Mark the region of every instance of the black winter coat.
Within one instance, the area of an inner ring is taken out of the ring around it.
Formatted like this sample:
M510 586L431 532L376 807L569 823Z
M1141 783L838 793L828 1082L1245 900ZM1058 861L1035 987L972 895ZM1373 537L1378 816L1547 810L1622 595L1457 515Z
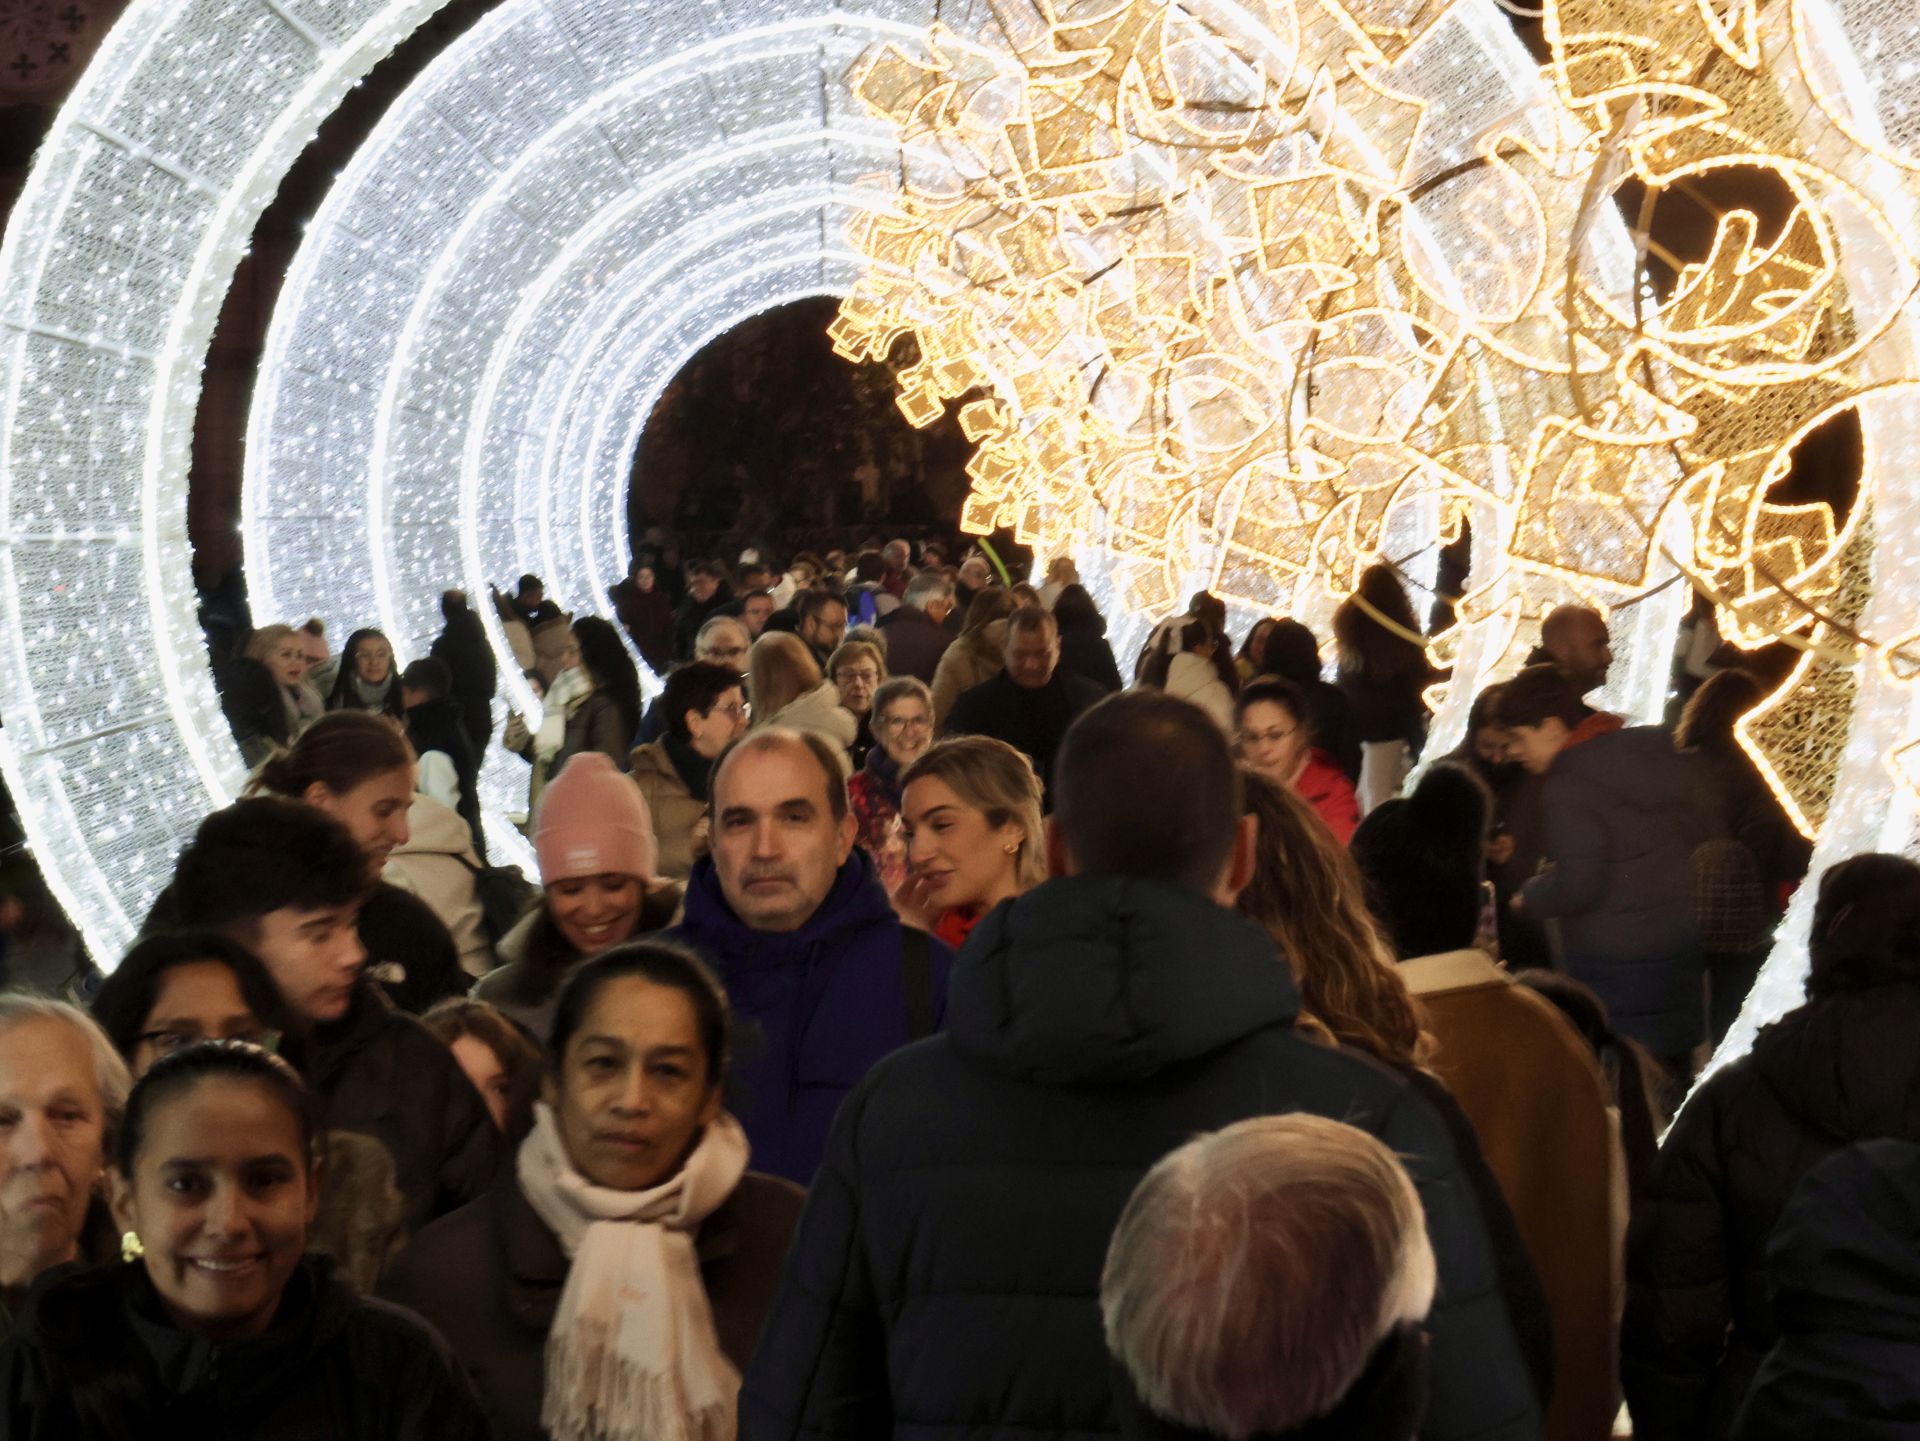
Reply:
M1095 684L1060 667L1044 687L1032 688L1019 685L1005 671L961 693L947 716L945 730L950 735L977 734L1001 739L1029 756L1042 783L1046 808L1052 809L1052 767L1064 734L1076 718L1104 696Z
M498 665L479 616L463 608L448 618L441 634L431 644L429 654L447 664L452 674L451 698L459 713L476 757L483 753L493 731L491 705L498 688Z
M1102 694L1111 694L1124 688L1124 682L1107 636L1104 617L1094 617L1094 624L1060 627L1060 667L1061 672L1075 675L1096 685Z
M1157 1159L1195 1135L1248 1117L1301 1110L1338 1118L1375 1134L1406 1160L1422 1196L1439 1264L1440 1298L1433 1313L1431 1440L1537 1437L1540 1414L1501 1299L1485 1230L1441 1119L1392 1072L1295 1032L1298 999L1286 965L1262 930L1196 893L1114 876L1055 879L983 918L954 966L945 1032L884 1059L842 1106L797 1235L785 1282L742 1393L742 1441L867 1437L1113 1437L1118 1431L1096 1294L1110 1232L1133 1188Z
M1808 1441L1812 1438L1845 1437L1853 1441L1909 1441L1920 1432L1920 1147L1906 1141L1880 1140L1848 1148L1816 1166L1795 1191L1768 1247L1773 1313L1781 1331L1734 1426L1735 1441Z
M921 610L904 605L879 620L878 627L886 640L886 666L890 676L912 676L930 685L941 657L957 635L957 630L936 623Z
M383 1295L420 1313L442 1333L483 1399L498 1441L541 1441L540 1416L545 1387L544 1348L571 1265L557 1238L531 1206L517 1180L509 1172L482 1199L427 1227L393 1264L382 1287ZM798 1186L749 1171L730 1198L704 1221L694 1239L721 1349L738 1369L745 1369L771 1304L805 1194Z
M108 1370L131 1385L123 1434L128 1437L189 1437L229 1441L483 1441L492 1434L471 1388L441 1338L412 1313L358 1296L325 1258L310 1256L299 1263L268 1331L257 1339L220 1345L170 1324L143 1267L116 1265L98 1271L56 1273L32 1298L21 1334L0 1350L0 1437L8 1441L78 1441L101 1434L82 1425L71 1404L82 1377Z
M307 1036L288 1039L283 1050L323 1099L327 1127L368 1135L384 1144L394 1160L397 1185L405 1199L404 1222L410 1231L485 1194L494 1176L501 1142L480 1095L444 1045L415 1018L397 1012L373 983L362 981L346 1017Z
M1523 885L1523 908L1533 919L1559 922L1567 972L1594 989L1607 1005L1615 1029L1663 1057L1687 1052L1705 1038L1705 1016L1691 877L1693 848L1704 833L1691 769L1674 750L1668 733L1650 726L1594 735L1559 752L1546 776L1542 804L1545 854L1552 867Z
M1684 1108L1656 1158L1635 1208L1628 1246L1628 1301L1622 1337L1623 1379L1638 1441L1692 1441L1725 1436L1760 1362L1777 1335L1767 1296L1764 1249L1789 1198L1805 1173L1837 1148L1882 1136L1920 1141L1920 985L1896 985L1814 999L1761 1032L1749 1054L1708 1079Z
M476 856L485 860L485 847L478 790L480 763L484 742L477 744L471 739L461 712L452 699L426 700L407 709L405 719L407 734L416 754L423 756L432 751L443 753L455 770L458 786L457 812L467 823L473 839Z
M376 883L357 916L357 933L367 953L367 973L377 981L393 1004L407 1013L420 1014L442 999L466 994L472 982L460 965L459 951L444 922L423 900L385 881Z

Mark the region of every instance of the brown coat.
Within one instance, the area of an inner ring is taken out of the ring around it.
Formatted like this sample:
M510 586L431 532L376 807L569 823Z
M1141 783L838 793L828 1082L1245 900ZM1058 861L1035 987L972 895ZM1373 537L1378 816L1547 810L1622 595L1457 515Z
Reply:
M966 691L993 678L1005 667L1003 651L1006 628L1004 619L989 623L976 635L964 636L949 647L939 661L932 684L933 714L936 727L941 727L959 696Z
M648 807L658 847L657 877L685 883L696 860L707 852L704 838L697 842L695 836L708 812L706 803L694 797L668 754L664 737L632 750L631 773Z
M1603 1080L1588 1048L1551 1003L1517 985L1482 952L1473 949L1404 961L1400 972L1421 1005L1439 1050L1430 1063L1472 1121L1487 1162L1502 1187L1545 1290L1555 1334L1555 1386L1541 1435L1548 1441L1605 1441L1618 1410L1615 1333L1618 1241L1612 1202L1617 1147Z

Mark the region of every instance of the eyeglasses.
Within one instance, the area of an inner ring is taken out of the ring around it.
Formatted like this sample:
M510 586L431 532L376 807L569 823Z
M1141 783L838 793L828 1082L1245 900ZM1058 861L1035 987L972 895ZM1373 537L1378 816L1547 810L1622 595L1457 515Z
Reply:
M1297 727L1283 730L1272 730L1260 732L1241 731L1239 735L1240 742L1244 745L1252 744L1259 745L1276 744L1290 739L1299 733Z
M210 1040L225 1041L240 1041L260 1046L270 1051L276 1050L280 1039L280 1032L264 1027L250 1027L226 1034L211 1037L196 1029L182 1029L165 1028L142 1033L136 1038L138 1043L149 1046L159 1055L166 1055L190 1045Z
M902 731L913 728L930 730L932 726L932 719L924 715L901 716L895 715L882 718L878 723L881 728L890 731Z
M859 669L844 669L836 674L835 678L836 684L846 684L860 682L877 683L879 676L876 670L865 668Z
M705 652L704 659L713 663L719 663L729 661L738 662L747 655L747 647L733 646L712 648Z
M737 702L730 705L724 706L715 705L702 714L708 715L719 714L735 720L746 718L750 713L749 703Z

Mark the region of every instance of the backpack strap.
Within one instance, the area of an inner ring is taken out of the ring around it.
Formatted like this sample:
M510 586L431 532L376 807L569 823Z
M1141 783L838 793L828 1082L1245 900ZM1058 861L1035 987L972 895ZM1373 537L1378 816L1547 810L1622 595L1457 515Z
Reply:
M930 939L925 931L904 925L901 930L900 966L907 1027L907 1038L910 1043L929 1036L934 1032Z

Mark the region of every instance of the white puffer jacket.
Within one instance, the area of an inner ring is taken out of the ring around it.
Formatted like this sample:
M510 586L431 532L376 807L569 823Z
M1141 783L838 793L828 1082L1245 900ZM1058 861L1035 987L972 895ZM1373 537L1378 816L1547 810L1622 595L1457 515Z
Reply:
M492 944L486 936L473 868L480 866L467 824L454 810L427 796L416 793L409 808L409 841L392 852L383 871L384 880L418 897L443 921L455 942L464 972L478 978L496 965Z

